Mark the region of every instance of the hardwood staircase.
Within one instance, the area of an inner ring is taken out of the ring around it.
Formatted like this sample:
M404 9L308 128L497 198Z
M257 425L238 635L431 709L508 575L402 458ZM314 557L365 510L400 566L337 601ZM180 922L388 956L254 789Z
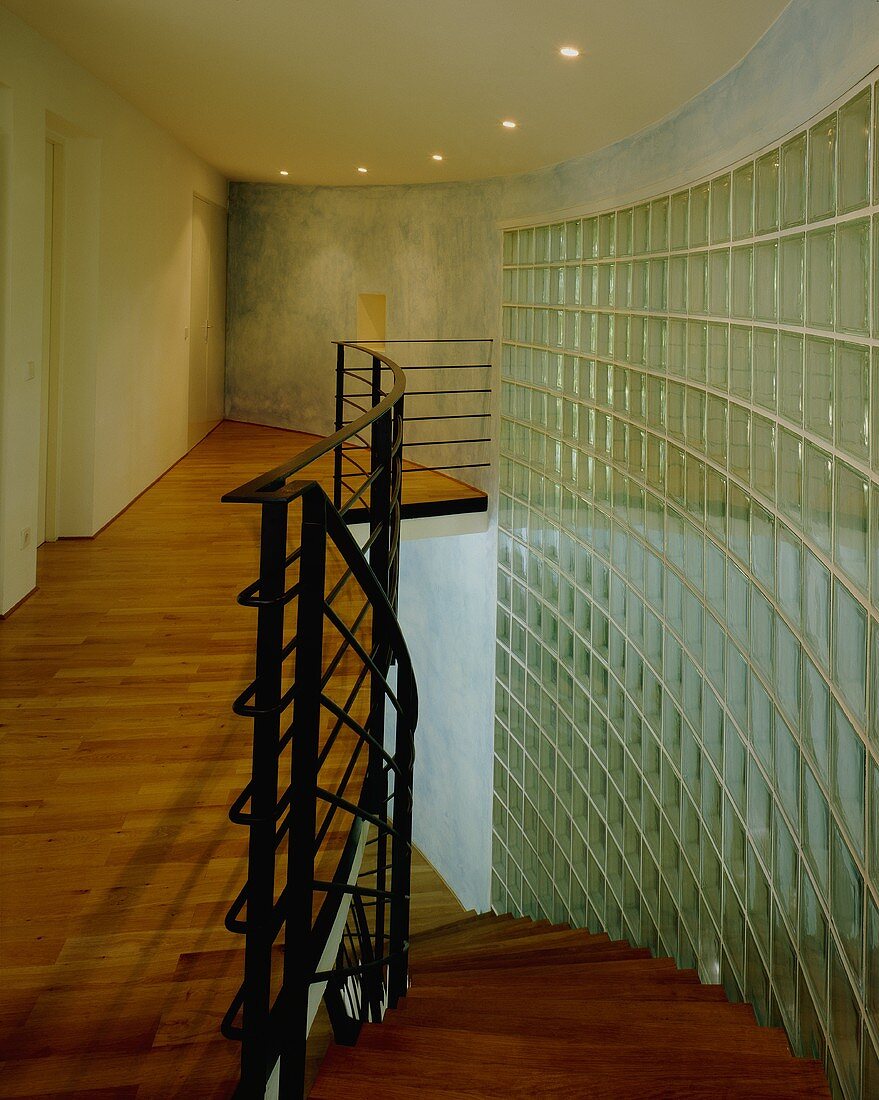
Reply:
M678 969L672 959L651 957L647 950L563 925L506 916L472 915L412 937L410 994L379 1024L366 1024L355 1047L331 1045L310 1094L312 1100L406 1100L500 1098L728 1098L781 1100L831 1096L820 1064L793 1057L782 1029L759 1027L749 1004L729 1004L721 986L701 984L695 971Z

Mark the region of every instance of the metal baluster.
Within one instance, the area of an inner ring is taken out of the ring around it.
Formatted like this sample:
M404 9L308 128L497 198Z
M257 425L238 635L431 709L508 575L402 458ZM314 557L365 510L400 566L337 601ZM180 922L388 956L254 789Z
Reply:
M336 368L335 428L337 432L343 427L344 421L345 365L345 348L343 344L337 345ZM335 508L340 510L342 502L342 469L343 447L341 441L334 450L333 501Z
M275 818L277 803L279 712L275 711L254 718L252 761L251 819L249 836L243 1018L244 1033L241 1068L243 1088L262 1096L270 1051L270 1014L275 860ZM261 513L259 605L256 650L256 683L255 706L262 711L272 711L281 698L285 571L287 524L287 503L272 502L262 505Z
M399 998L406 995L408 984L408 949L410 906L412 811L412 794L414 759L415 684L411 668L398 664L398 697L403 707L403 714L397 716L395 758L401 772L395 778L394 813L394 834L392 846L392 893L390 931L390 953L393 957L389 967L388 982L388 1008L394 1008Z
M309 994L311 979L318 961L312 939L316 814L316 794L321 713L320 682L322 673L326 567L326 497L320 489L307 490L302 499L302 524L297 635L301 642L296 649L295 669L294 730L291 755L291 823L287 862L287 889L289 898L286 916L284 959L285 1018L283 1022L280 1097L292 1099L303 1096Z

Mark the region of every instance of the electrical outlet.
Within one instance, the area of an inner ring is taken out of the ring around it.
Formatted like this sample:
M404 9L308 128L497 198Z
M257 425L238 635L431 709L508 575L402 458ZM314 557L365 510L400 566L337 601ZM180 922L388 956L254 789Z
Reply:
M31 528L27 527L20 530L20 549L27 549L31 543Z

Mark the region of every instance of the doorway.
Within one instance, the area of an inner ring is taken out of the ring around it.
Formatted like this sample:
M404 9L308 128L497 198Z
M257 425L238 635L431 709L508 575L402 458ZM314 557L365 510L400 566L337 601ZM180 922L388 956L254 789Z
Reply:
M384 342L386 338L386 314L387 310L386 295L374 293L364 293L358 295L357 304L357 324L356 337L359 342Z
M189 416L188 447L193 447L223 419L225 410L225 327L227 210L196 195L193 199L189 377Z
M61 327L63 279L64 219L64 144L51 136L46 142L45 175L44 290L43 323L43 357L40 375L41 389L41 429L37 537L37 545L58 538L58 462L60 421Z

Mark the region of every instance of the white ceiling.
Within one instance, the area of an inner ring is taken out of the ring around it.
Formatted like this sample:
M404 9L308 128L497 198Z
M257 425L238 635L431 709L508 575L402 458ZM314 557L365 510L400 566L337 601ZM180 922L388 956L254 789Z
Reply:
M728 71L747 53L785 7L788 0L309 0L1 0L5 5L231 179L280 182L279 169L288 169L290 184L398 183L482 178L534 169L600 148L664 117ZM584 51L574 62L559 57L558 48L569 43ZM505 117L520 123L514 132L500 128ZM446 157L440 165L430 158L437 151Z

